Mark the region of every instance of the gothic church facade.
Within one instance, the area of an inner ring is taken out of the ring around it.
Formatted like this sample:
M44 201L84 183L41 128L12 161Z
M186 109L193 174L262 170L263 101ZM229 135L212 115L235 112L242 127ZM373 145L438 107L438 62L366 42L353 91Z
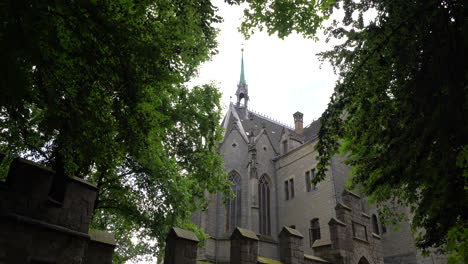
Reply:
M358 195L345 189L345 181L349 177L348 168L340 157L333 157L325 179L317 185L311 184L311 179L316 175L317 153L313 148L317 143L320 120L315 121L304 127L302 112L293 113L295 127L291 127L281 124L253 111L248 108L249 96L244 74L244 64L242 57L240 79L236 93L236 103L230 104L222 124L225 130L224 140L220 144L219 151L223 157L226 169L236 197L224 204L221 194L210 196L208 210L192 215L193 222L202 228L210 237L198 254L198 259L214 263L230 263L230 237L235 227L248 229L256 233L259 238L258 256L280 261L278 235L284 226L294 228L303 235L304 263L315 263L384 264L384 255L391 256L393 251L385 253L382 246L383 242L382 226L378 222L377 211ZM423 263L416 261L416 254L414 260L401 262L401 257L387 263ZM398 235L388 243L397 243Z

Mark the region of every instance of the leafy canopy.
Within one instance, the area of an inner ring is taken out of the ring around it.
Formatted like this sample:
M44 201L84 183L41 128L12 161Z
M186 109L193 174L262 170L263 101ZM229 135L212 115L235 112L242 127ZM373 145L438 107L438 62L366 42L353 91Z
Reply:
M229 189L226 182L221 158L216 154L217 144L222 136L220 126L220 93L211 84L189 89L183 85L193 76L198 66L216 52L216 31L213 26L221 21L210 2L198 0L176 1L169 0L73 1L58 1L0 0L0 18L0 151L16 156L34 157L38 161L53 167L59 175L74 175L85 178L99 186L99 195L95 205L94 226L114 231L119 239L115 262L122 262L139 254L154 253L161 244L153 244L150 238L157 238L157 242L163 241L169 228L174 225L187 225L190 213L204 206L204 193ZM142 241L136 245L131 240L136 232ZM59 192L50 194L58 201L63 194Z
M466 1L460 0L403 1L385 0L337 1L331 6L331 1L297 1L273 0L273 1L250 1L241 30L248 35L254 26L261 30L265 26L270 34L277 33L280 38L286 36L294 31L313 38L323 19L340 9L344 14L342 21L335 21L325 30L329 39L342 39L342 43L321 54L322 59L330 61L340 76L327 109L322 115L318 146L319 158L319 179L323 179L332 156L339 152L341 142L354 174L353 183L361 192L382 205L389 200L412 207L414 228L424 228L417 241L419 247L426 248L443 246L447 241L447 235L452 229L450 245L463 246L466 253L468 222L468 158L466 114L468 105L468 70L466 58L468 28Z

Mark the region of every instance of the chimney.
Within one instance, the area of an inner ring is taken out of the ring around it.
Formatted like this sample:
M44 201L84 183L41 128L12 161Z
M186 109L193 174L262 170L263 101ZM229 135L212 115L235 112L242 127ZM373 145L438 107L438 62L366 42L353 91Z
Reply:
M293 114L295 126L295 132L298 134L302 135L304 130L303 127L303 113L302 113L298 111L299 112L297 112Z

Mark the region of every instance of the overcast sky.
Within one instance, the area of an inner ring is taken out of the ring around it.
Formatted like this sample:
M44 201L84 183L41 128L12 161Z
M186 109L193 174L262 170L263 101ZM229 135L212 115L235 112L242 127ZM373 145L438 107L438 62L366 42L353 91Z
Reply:
M224 22L218 26L221 31L218 38L219 46L219 54L213 57L212 61L203 64L197 78L193 80L192 84L202 84L214 81L223 93L222 103L226 110L232 95L232 101L236 102L235 94L240 75L241 51L242 44L244 43L244 53L245 75L249 90L249 108L292 126L293 122L292 114L297 111L304 113L304 124L307 125L321 116L327 105L337 78L328 63L321 63L316 56L317 53L331 48L330 44L326 44L323 37L317 42L294 35L282 40L275 36L269 36L265 32L256 33L248 40L244 40L244 38L237 30L241 20L243 7L230 6L221 1L214 1L219 8L219 14L224 18Z

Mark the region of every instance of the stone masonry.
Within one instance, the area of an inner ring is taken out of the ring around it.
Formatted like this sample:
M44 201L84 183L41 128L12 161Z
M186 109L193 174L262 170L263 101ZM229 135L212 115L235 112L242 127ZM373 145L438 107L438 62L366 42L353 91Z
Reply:
M15 159L11 165L6 181L0 183L0 263L65 263L69 264L94 263L111 263L115 242L112 234L107 233L93 236L88 233L97 189L82 179L74 177L66 178L64 185L64 193L63 200L59 201L52 199L50 194L55 191L53 185L55 174L53 170L23 159ZM105 250L98 250L101 245Z
M258 239L257 235L253 232L249 230L237 227L233 232L231 236L231 240L230 261L231 263L242 264L256 264L258 256Z
M197 257L197 246L199 241L193 232L175 227L170 231L166 240L166 245L164 259L164 264L195 264Z
M304 262L303 239L303 235L296 230L292 228L287 227L283 227L281 231L279 236L280 244L280 260L285 264L303 264Z
M330 247L322 247L316 249L316 254L329 261L336 264L355 263L360 263L361 259L364 259L370 263L383 264L383 257L381 244L379 235L372 232L371 221L369 216L361 210L361 200L359 196L349 191L343 191L343 203L338 203L335 207L337 218L332 218L328 223L330 230L330 237L332 242Z

